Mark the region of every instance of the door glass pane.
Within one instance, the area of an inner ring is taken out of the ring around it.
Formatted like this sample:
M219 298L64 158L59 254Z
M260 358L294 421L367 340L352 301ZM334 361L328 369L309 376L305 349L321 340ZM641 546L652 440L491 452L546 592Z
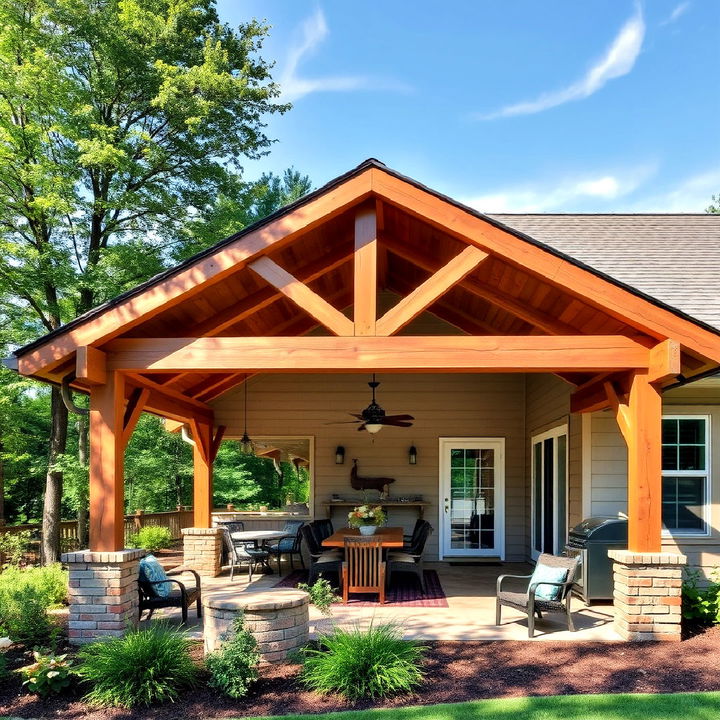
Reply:
M553 553L555 507L554 506L554 469L555 464L554 449L554 442L552 438L548 438L544 442L543 473L543 545L542 552Z
M534 506L533 510L534 518L534 531L533 546L536 551L542 552L542 443L539 442L534 444L533 459Z
M566 541L566 536L567 530L566 525L567 509L567 481L566 454L567 438L564 434L557 438L557 499L558 497L557 508L558 551L562 551Z

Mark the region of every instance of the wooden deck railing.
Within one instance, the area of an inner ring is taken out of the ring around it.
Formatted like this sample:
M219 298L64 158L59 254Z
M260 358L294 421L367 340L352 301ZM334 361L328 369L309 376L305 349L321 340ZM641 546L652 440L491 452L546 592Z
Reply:
M126 544L130 535L134 534L143 527L150 526L166 527L170 530L174 539L181 539L181 529L193 526L193 512L191 508L171 511L152 513L137 512L131 515L126 515L124 524ZM61 543L64 549L75 549L71 546L78 544L78 532L77 521L62 521L60 527ZM14 525L0 526L0 534L7 533L17 533L28 530L39 537L41 530L41 524Z

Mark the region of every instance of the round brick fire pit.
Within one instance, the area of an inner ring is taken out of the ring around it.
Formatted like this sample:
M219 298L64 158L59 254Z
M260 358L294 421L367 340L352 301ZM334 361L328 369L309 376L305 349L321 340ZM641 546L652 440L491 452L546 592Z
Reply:
M290 654L308 643L309 596L306 592L293 589L275 588L270 590L245 592L227 591L203 595L204 637L204 646L206 654L219 648L224 634L230 630L233 622L239 614L244 614L245 626L257 639L262 663L284 662Z

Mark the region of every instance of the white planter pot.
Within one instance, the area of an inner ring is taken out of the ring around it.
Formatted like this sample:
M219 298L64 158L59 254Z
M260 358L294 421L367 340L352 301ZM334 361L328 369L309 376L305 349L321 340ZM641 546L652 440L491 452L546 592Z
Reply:
M377 527L376 525L360 525L359 528L360 534L366 536L370 536L375 534Z

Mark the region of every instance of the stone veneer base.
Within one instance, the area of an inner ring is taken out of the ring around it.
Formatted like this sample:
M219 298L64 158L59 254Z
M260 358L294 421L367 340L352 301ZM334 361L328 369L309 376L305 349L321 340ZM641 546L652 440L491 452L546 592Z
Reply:
M245 626L257 640L262 663L283 662L294 652L306 645L308 641L309 596L306 592L292 589L274 588L268 591L256 592L249 591L243 592L231 591L208 593L203 596L204 636L205 654L210 653L219 648L225 635L231 631L232 623L238 615L243 615Z
M121 637L127 630L138 626L138 562L146 553L142 549L127 549L113 552L96 552L88 550L63 554L60 560L69 567L69 642L76 645L87 643L106 636Z
M185 528L181 530L183 538L183 566L193 568L201 577L217 577L221 571L222 543L222 528Z
M614 562L614 584L615 630L624 639L634 641L681 641L681 595L683 567L686 563L686 556L674 553L637 553L625 550L611 550L608 555Z

